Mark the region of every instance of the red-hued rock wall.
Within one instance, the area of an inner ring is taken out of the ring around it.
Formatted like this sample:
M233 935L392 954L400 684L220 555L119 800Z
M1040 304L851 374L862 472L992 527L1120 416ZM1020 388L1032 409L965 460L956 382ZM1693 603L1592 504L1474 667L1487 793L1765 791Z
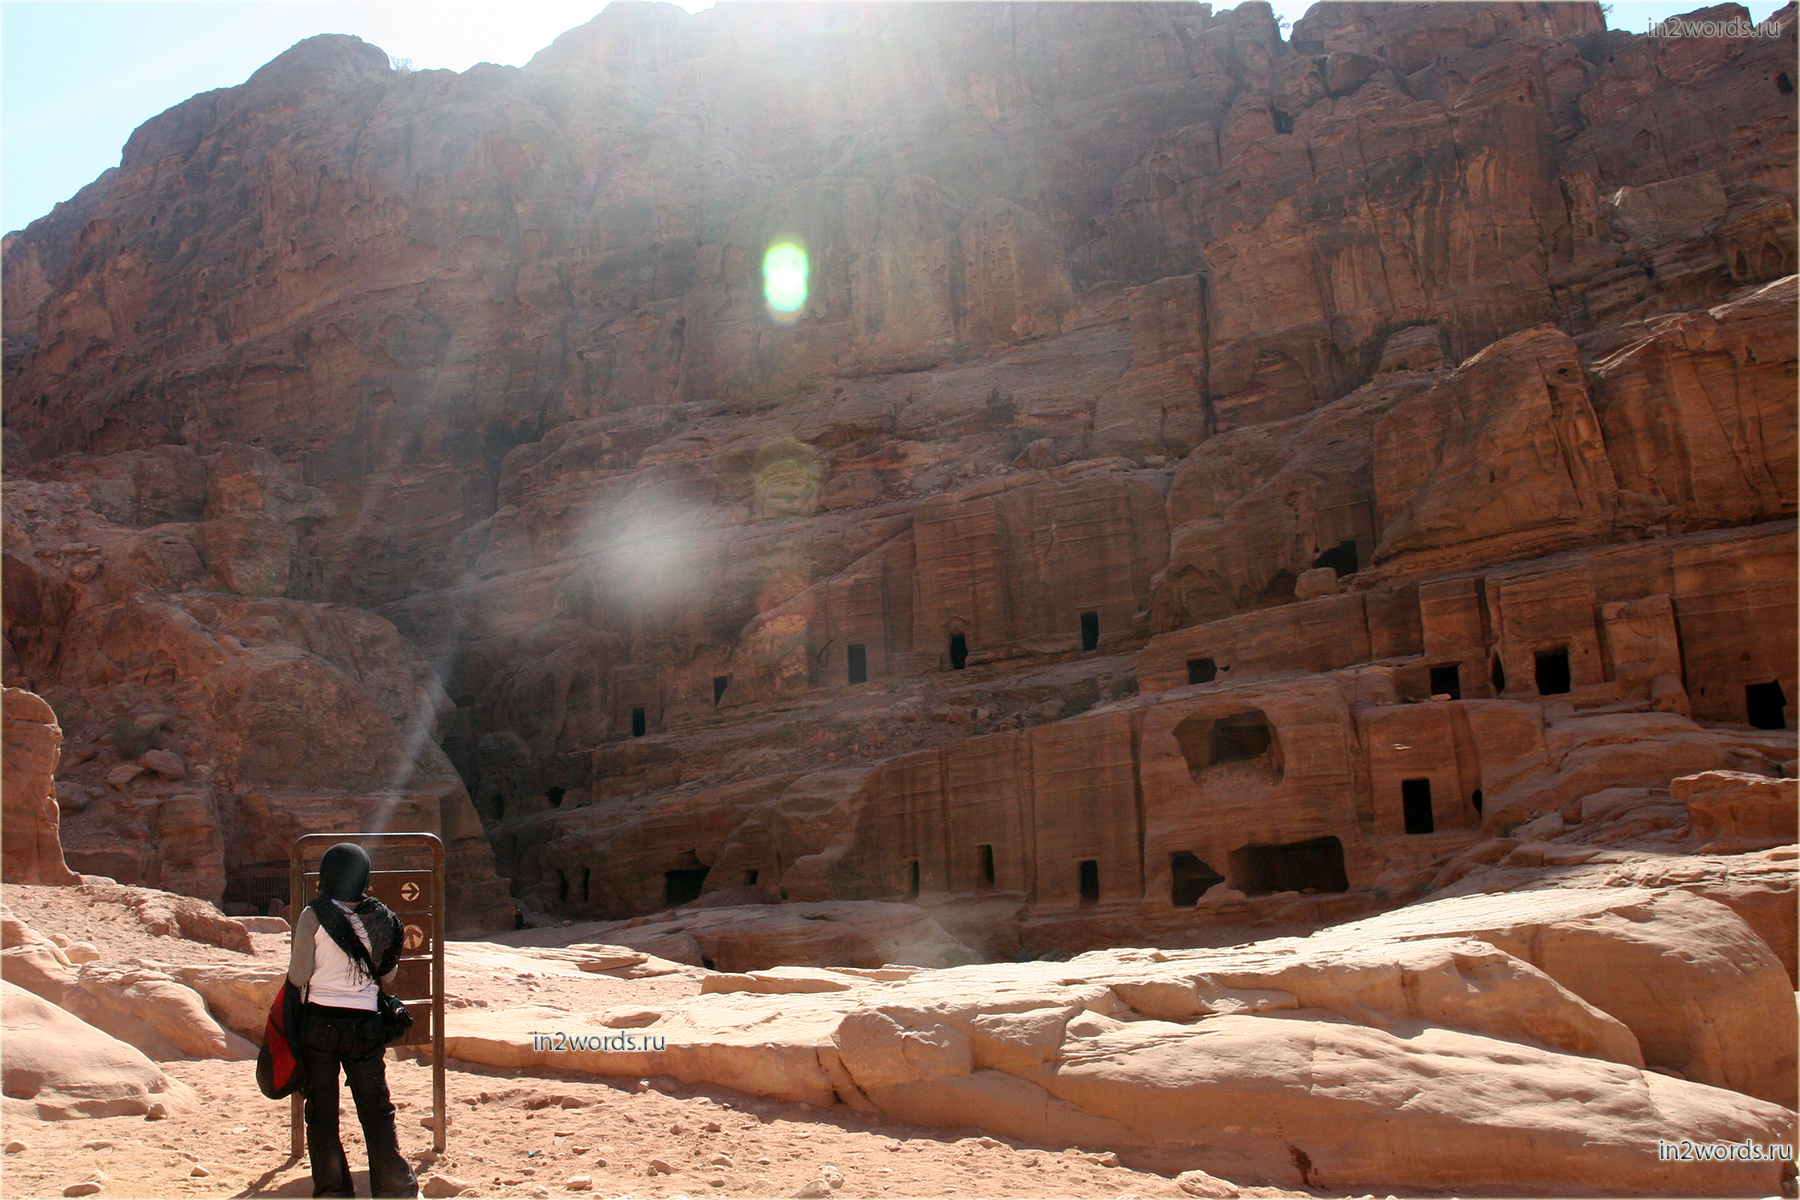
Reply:
M268 900L295 833L372 823L442 832L468 925L511 918L496 871L531 911L631 917L704 887L801 900L905 895L1015 898L1053 944L1137 936L1217 879L1255 897L1310 878L1318 914L1417 893L1430 856L1579 803L1581 787L1654 787L1701 769L1780 771L1792 752L1795 480L1795 10L1775 37L1655 38L1610 29L1592 3L1318 4L1284 32L1266 4L753 5L702 12L621 0L520 67L403 73L355 37L309 38L238 86L197 96L140 127L117 168L5 244L6 670L63 715L64 845L79 868L219 899ZM807 249L809 296L792 317L763 304L762 254L784 239Z

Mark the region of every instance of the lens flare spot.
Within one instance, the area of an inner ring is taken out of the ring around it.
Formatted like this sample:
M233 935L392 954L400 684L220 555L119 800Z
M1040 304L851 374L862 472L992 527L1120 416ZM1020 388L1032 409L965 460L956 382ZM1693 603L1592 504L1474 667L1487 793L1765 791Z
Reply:
M763 274L765 298L770 311L779 318L793 319L807 301L809 265L805 249L792 242L779 242L769 248L763 262Z

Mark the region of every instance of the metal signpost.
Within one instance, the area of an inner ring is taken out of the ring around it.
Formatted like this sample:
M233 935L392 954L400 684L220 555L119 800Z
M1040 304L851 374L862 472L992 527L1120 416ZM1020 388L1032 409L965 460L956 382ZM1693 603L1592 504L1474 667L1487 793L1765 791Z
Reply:
M389 848L430 850L430 869L372 869L367 891L398 915L403 927L403 945L393 992L414 1011L414 1025L398 1044L421 1045L430 1041L433 1058L433 1151L445 1151L447 1128L443 1029L444 1005L445 872L443 843L436 835L422 832L395 833L319 833L303 835L294 843L290 864L290 923L297 926L302 908L317 894L317 871L306 871L305 852L310 845L322 850L340 842L356 842L370 849ZM297 1093L291 1097L291 1151L297 1158L305 1152L303 1098Z

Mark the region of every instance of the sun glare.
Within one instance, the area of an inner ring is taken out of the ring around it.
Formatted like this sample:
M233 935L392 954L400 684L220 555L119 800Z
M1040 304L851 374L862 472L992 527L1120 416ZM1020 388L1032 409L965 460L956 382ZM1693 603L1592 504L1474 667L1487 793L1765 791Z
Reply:
M763 261L764 294L770 312L778 321L789 322L795 320L807 300L809 267L805 249L793 242L778 242L769 248Z

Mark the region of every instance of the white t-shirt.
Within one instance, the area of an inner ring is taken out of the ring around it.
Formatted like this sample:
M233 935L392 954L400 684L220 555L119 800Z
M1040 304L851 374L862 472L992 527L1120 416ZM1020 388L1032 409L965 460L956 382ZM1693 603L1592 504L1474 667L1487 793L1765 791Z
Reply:
M361 982L361 974L353 970L354 963L321 925L314 933L314 968L306 998L308 1002L325 1006L373 1011L377 1010L378 984L373 979ZM342 901L334 901L344 913L365 949L371 949L370 939L358 916Z

